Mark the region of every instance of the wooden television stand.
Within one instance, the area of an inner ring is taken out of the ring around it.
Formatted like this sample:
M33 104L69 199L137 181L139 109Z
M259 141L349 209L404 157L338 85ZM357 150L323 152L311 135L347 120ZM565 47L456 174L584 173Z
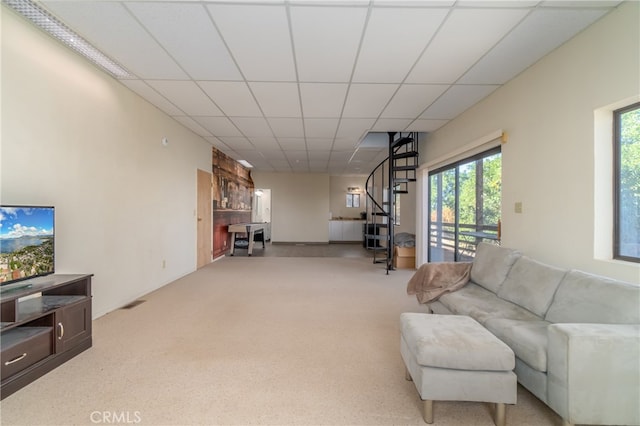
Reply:
M1 382L0 387L0 399L3 399L92 346L91 281L92 275L73 275L55 274L18 282L0 288L0 334L0 361Z

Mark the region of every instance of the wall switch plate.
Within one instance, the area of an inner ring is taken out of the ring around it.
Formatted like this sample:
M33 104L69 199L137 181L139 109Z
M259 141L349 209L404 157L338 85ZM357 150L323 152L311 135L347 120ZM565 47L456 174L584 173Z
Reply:
M522 213L523 211L523 206L522 202L516 202L515 205L515 213Z

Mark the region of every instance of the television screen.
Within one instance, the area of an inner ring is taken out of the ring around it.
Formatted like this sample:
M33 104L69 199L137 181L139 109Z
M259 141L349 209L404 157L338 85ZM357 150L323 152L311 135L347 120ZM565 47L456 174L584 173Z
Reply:
M54 207L28 206L0 206L0 286L21 280L54 273L55 269L54 260Z

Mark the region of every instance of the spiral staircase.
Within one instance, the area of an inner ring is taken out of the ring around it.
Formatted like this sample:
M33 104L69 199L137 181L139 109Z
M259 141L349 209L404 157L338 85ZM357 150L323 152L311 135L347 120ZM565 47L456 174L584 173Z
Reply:
M415 182L418 163L418 133L414 132L405 133L399 132L388 132L388 156L371 172L366 182L366 219L364 227L364 246L369 250L373 250L373 263L384 263L387 275L393 268L394 228L397 223L397 206L396 195L409 193L409 182Z

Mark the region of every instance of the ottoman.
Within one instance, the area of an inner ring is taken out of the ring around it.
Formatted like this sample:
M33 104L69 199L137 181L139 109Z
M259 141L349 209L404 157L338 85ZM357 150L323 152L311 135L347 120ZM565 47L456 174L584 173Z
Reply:
M433 423L433 401L474 401L495 403L495 424L501 426L505 425L505 404L515 404L517 396L517 378L513 371L515 364L513 351L505 344L472 318L466 316L411 313L401 313L401 354L406 367L406 378L413 381L423 402L423 418L426 423Z

